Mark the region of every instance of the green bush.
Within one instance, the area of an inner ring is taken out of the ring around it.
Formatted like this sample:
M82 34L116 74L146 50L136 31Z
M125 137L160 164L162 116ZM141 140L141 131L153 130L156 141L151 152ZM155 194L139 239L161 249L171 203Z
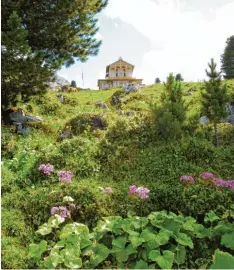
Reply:
M28 269L30 268L29 263L27 257L28 248L24 248L22 245L20 240L14 237L7 237L3 236L1 240L1 268L4 269Z
M58 215L51 217L48 222L39 227L37 233L44 239L38 244L31 244L29 247L29 256L34 258L39 267L52 268L59 268L63 267L72 268L105 268L107 265L112 268L145 269L171 269L177 267L190 268L196 265L200 268L205 264L211 264L212 255L217 248L223 249L228 248L230 253L234 249L234 244L230 239L233 234L234 224L226 222L212 212L210 212L205 216L208 222L216 220L216 224L213 223L207 228L200 224L193 218L189 216L186 217L165 211L151 213L146 217L132 216L124 219L119 216L113 216L102 219L90 234L88 227L81 223L73 223ZM52 234L56 229L58 239L54 239ZM219 261L220 268L229 264ZM234 258L231 254L226 253L232 261ZM50 241L51 235L56 242ZM203 239L209 239L205 243Z
M65 129L70 129L72 132L72 134L77 136L80 135L86 131L90 131L91 132L97 129L106 129L107 125L107 122L104 116L92 114L87 114L82 114L72 119L65 124Z

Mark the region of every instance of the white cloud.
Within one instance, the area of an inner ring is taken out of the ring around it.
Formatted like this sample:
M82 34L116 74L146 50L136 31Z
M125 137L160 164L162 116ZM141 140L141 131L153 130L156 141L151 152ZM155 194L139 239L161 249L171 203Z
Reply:
M234 2L228 4L215 9L211 9L213 19L209 20L200 11L183 11L183 1L164 0L158 3L148 0L111 0L108 6L105 10L105 15L113 19L118 18L127 23L131 24L145 36L151 40L152 48L142 56L142 64L135 69L135 76L143 78L145 83L153 83L155 77L160 77L163 81L170 72L181 73L187 81L193 80L205 79L205 69L209 60L213 57L220 68L220 56L224 49L226 39L234 33L233 27L234 23Z

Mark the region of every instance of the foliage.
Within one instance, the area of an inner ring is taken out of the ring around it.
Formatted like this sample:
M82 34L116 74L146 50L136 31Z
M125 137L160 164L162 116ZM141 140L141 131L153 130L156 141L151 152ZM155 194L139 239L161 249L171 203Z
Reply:
M229 97L227 93L227 88L225 84L225 86L221 86L221 78L220 76L221 72L217 72L216 69L216 65L213 59L211 59L211 63L208 64L210 71L206 70L206 73L209 78L209 81L205 83L205 87L206 91L202 93L202 100L201 100L203 108L204 116L205 114L214 125L215 139L215 143L216 147L218 145L217 124L220 120L227 116L226 107L228 100L229 102Z
M85 62L89 55L96 55L102 42L95 39L95 35L98 31L96 15L107 5L107 0L92 0L88 2L66 1L59 3L54 3L54 1L38 1L33 4L25 0L20 2L10 1L5 0L2 4L2 46L3 44L2 57L3 70L2 77L2 102L4 111L8 107L10 103L16 103L17 94L21 94L23 100L27 100L28 96L45 90L46 84L52 76L54 72L64 64L68 66L74 63L76 59Z
M155 84L157 84L161 83L160 79L157 77L155 80Z
M40 244L31 244L29 248L29 256L35 259L38 266L48 268L66 267L71 268L102 268L108 261L111 266L120 268L125 267L130 269L137 268L149 268L172 269L173 266L186 266L186 257L192 250L197 248L196 240L206 238L215 238L219 235L218 247L227 246L222 240L222 245L219 244L220 240L220 236L224 237L227 232L233 230L233 224L227 222L219 221L217 225L206 228L191 217L186 217L163 211L161 212L153 212L147 217L129 217L124 219L118 216L103 218L93 230L91 234L85 225L78 223L64 222L65 220L57 215L50 218L48 222L39 227L37 233L43 236L45 240L41 240ZM215 257L215 264L219 264L220 268L229 264L221 261L216 250ZM51 233L56 229L58 239L54 242L49 241ZM230 264L232 256L227 253L225 255L230 258ZM220 232L220 225L222 228ZM43 260L41 259L43 254Z
M29 95L35 95L46 90L46 85L45 83L51 75L51 71L46 69L42 64L43 60L40 55L35 55L27 41L28 31L23 27L21 18L20 18L15 10L4 22L5 29L2 33L2 74L1 78L2 88L2 109L6 110L9 105L15 105L19 94L23 100L27 100Z
M77 81L73 80L71 82L71 87L76 87L76 82Z
M165 85L165 92L161 95L162 102L162 106L158 107L156 104L152 107L152 111L156 120L154 120L155 124L156 133L161 139L168 140L174 138L178 138L181 136L182 128L185 118L185 108L184 103L182 97L182 92L180 80L179 82L175 81L173 74L170 74Z
M177 75L176 73L175 80L178 81L184 81L184 79L183 79L181 74L179 72Z
M234 78L234 35L233 35L229 37L226 42L226 46L224 52L221 57L221 61L222 67L221 66L222 71L225 75L224 76L225 79L229 79Z
M84 114L76 117L75 117L65 124L65 129L67 129L67 127L70 127L70 129L73 135L79 135L85 132L85 131L89 131L91 132L97 129L106 129L107 125L107 123L106 119L102 115L88 114Z

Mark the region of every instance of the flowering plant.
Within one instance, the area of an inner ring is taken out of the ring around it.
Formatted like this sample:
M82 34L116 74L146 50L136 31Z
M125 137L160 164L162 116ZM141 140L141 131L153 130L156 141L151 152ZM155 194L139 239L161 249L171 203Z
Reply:
M72 181L72 177L73 175L71 171L60 171L58 172L59 180L61 183L71 183Z
M70 214L67 208L63 206L58 206L60 207L52 207L51 210L51 214L52 216L56 214L57 214L61 217L64 218L69 217Z
M195 181L193 177L191 176L184 175L180 177L180 180L185 182L186 183L191 183L191 184L195 183Z
M140 198L141 200L145 200L149 198L149 195L148 195L150 192L150 190L144 187L137 187L136 185L133 185L129 186L129 188L128 195L131 196L136 196Z
M54 166L49 163L47 164L41 164L38 169L44 173L45 175L50 176L54 168Z

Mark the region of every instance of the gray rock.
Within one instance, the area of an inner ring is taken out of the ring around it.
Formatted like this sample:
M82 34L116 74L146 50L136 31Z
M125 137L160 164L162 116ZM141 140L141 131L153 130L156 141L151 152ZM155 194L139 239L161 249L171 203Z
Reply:
M95 103L96 107L97 107L105 109L109 109L107 105L101 101L98 101Z
M188 96L194 94L191 92L186 92L185 91L184 96Z
M58 99L59 99L62 104L64 103L64 97L61 95L57 95L59 94L56 95Z
M65 130L60 134L59 138L63 140L69 138L71 138L73 135L71 130Z
M26 123L30 123L41 122L42 120L42 118L38 117L30 116L26 116L24 113L24 111L20 110L19 111L13 112L9 114L9 116L12 122L24 124Z
M226 117L225 122L231 123L234 124L234 105L228 104L226 109L228 114L227 119Z
M201 124L205 124L209 123L209 120L207 116L202 116L199 120L199 121Z
M124 84L123 88L127 94L133 92L137 92L139 89L139 85L133 83L129 83L125 85Z

